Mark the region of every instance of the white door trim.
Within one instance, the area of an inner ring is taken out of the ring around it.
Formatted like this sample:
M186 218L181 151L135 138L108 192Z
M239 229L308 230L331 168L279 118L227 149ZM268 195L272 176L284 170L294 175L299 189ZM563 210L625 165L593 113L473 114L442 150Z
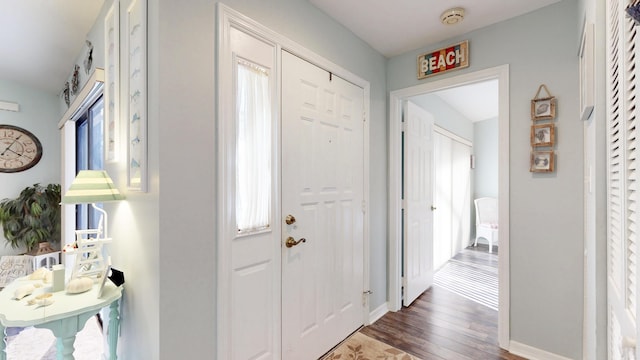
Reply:
M233 119L232 96L233 82L231 77L226 75L232 73L232 66L229 33L229 29L233 27L275 46L277 50L277 78L278 97L280 92L280 72L281 62L280 51L285 50L362 88L364 93L363 119L364 123L363 136L364 151L363 198L363 212L364 262L363 266L364 280L363 289L370 290L370 221L369 217L370 189L370 145L369 141L370 103L370 83L342 67L314 53L303 46L277 33L248 17L221 3L217 3L217 20L216 91L217 107L216 111L217 147L217 168L216 221L217 231L215 236L217 243L217 309L216 313L217 329L216 334L217 357L222 359L229 358L231 340L228 335L233 320L230 316L232 300L228 295L231 285L231 246L223 239L234 230L229 228L229 203L226 194L232 180L230 170L224 166L229 164L230 153L227 148L234 143L229 128L228 119ZM281 205L279 201L281 197L280 180L278 175L278 184L274 198L276 203L272 223L281 224ZM369 310L370 305L367 300L363 308L363 324L368 325L370 317ZM279 342L282 329L273 329ZM273 170L280 175L280 164L274 164ZM280 117L280 108L276 112Z
M437 125L434 125L434 131L453 140L470 147L473 147L473 143L469 140L462 137L456 134Z
M402 101L414 96L458 86L491 79L498 79L499 83L499 209L500 235L499 268L499 308L498 335L500 347L508 350L510 337L509 320L510 307L509 270L509 65L503 65L447 78L393 91L390 94L389 139L389 250L389 310L398 311L401 307L401 255L401 240L402 236L401 215L402 204L401 193L401 165Z

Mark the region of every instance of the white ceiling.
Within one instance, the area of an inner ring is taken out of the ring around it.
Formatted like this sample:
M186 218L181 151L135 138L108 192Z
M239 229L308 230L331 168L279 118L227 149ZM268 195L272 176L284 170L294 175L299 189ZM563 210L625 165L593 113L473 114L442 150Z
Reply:
M85 44L86 36L94 23L105 0L0 0L0 75L0 79L13 81L56 94L61 91L67 78L72 71L74 62Z
M458 0L454 2L438 0L369 0L365 1L345 0L308 0L314 5L329 15L385 56L389 57L432 44L514 17L533 11L561 0ZM453 7L463 7L466 13L464 20L457 25L443 25L440 21L440 15L446 10Z
M498 79L443 90L433 93L440 98L446 103L472 122L476 122L490 119L498 117L499 110L498 97Z
M469 0L460 0L455 3L438 0L368 0L365 7L360 1L346 0L308 0L313 4L345 26L385 56L391 56L441 41L554 3L561 0L485 0L481 2ZM0 0L0 23L4 31L0 31L0 79L11 80L56 94L61 91L76 59L84 46L84 42L105 0ZM497 116L497 84L481 84L443 91L436 94L472 121L478 121ZM442 25L439 20L441 12L453 6L465 7L466 11L465 19L458 25L448 26Z
M350 30L383 55L390 57L420 48L429 50L428 46L471 31L521 15L561 1L562 0L459 0L455 2L436 0L367 0L365 7L361 1L345 0L308 0L313 4ZM433 93L472 122L490 119L498 116L498 81L488 81L449 89ZM465 9L464 21L454 25L443 25L439 19L444 11L454 7L461 7Z

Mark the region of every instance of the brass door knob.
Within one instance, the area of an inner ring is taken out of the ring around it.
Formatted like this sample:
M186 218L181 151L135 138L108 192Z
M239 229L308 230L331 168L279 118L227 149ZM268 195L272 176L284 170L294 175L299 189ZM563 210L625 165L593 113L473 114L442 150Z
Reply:
M294 216L289 214L290 215L287 215L285 219L285 223L288 225L291 225L295 223L296 221L295 217Z
M306 242L306 238L302 238L297 241L292 237L288 237L285 241L285 246L288 248L290 248L299 244L302 243Z

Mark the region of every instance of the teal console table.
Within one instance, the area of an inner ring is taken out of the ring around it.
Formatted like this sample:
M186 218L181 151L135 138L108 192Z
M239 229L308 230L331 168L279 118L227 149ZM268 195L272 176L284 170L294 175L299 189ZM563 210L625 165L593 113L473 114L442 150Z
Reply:
M122 295L122 287L117 287L109 281L106 282L101 298L98 298L100 284L94 284L91 290L80 294L68 294L64 291L55 292L52 296L54 302L48 306L28 305L28 300L42 293L50 292L51 284L45 284L41 287L36 289L32 295L20 300L13 299L15 290L21 286L32 283L43 283L39 280L28 280L28 276L14 280L0 292L0 360L6 360L6 335L5 331L7 327L26 327L31 326L50 329L57 339L57 360L73 360L74 343L77 333L82 329L89 318L95 315L103 308L110 306L110 311L108 327L109 360L117 360L117 345L120 316L119 311L119 301Z

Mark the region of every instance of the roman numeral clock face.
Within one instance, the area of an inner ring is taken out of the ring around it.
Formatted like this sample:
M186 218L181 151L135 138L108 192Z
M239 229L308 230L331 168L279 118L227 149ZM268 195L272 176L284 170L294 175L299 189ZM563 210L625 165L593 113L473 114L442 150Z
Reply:
M32 167L38 163L42 155L42 147L40 141L30 132L24 129L14 126L0 124L0 172L9 173L23 171Z

